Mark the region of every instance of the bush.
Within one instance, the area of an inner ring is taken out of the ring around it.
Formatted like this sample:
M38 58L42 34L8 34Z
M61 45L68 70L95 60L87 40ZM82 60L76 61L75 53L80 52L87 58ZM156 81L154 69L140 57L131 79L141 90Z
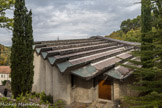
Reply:
M41 108L39 104L38 103L34 103L31 101L34 97L31 96L33 95L27 94L25 96L21 95L15 99L13 99L13 96L11 99L4 97L0 98L0 101L1 105L0 103L0 108L2 107L3 108Z
M27 94L24 96L23 94L19 95L20 96L15 99L13 97L10 99L5 97L1 98L0 99L0 108L2 107L3 108L40 108L44 107L51 108L64 108L65 104L66 103L62 100L58 100L54 102L54 105L53 102L53 97L49 95L47 97L46 95L43 91L42 93L33 93Z
M5 85L7 82L7 80L3 80L5 81L2 81L2 85Z
M49 103L53 104L53 97L51 95L47 95L43 92L39 94L41 95L39 96L42 103Z
M66 103L62 100L58 100L54 102L53 108L64 108L65 104Z

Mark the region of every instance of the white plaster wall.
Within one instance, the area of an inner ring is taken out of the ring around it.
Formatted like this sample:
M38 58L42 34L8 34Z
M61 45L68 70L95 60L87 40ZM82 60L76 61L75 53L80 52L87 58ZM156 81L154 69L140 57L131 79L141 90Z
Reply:
M0 74L0 85L2 85L2 81L7 80L11 81L11 78L8 76L11 74ZM2 76L3 76L3 77L2 78Z
M45 79L46 79L45 75L46 67L45 62L41 56L36 54L35 52L34 54L34 64L33 62L34 66L34 80L33 84L32 91L35 92L39 93L44 91L44 93L46 88L45 85L46 85L45 82L46 82Z
M35 52L34 55L34 81L32 90L38 93L45 91L46 95L53 95L53 97L54 101L60 99L64 100L69 104L75 101L78 102L87 103L91 103L96 100L97 100L98 96L98 87L97 85L94 89L93 84L93 80L87 81L83 79L79 78L75 76L74 82L76 86L76 87L72 89L71 84L71 75L64 75L60 72L56 66L51 66L49 62L48 61L43 59L40 55L38 56Z
M44 59L40 56L40 63L39 72L40 70L38 81L39 79L39 86L40 92L45 92L46 90L46 64Z
M53 68L51 64L46 60L45 62L46 64L46 92L45 90L46 95L50 95L53 96Z
M70 75L65 75L61 74L61 73L58 69L57 67L53 66L53 100L55 101L59 99L65 100L67 103L68 104L72 103L71 102L70 96L71 88L71 80Z
M39 76L40 70L39 72L40 68L39 69L40 65L40 56L38 56L35 52L34 54L34 62L33 60L34 68L34 77L32 78L34 78L32 87L32 91L35 92L39 93L40 92L39 85Z
M32 91L35 92L39 93L44 91L48 96L48 94L53 95L53 97L54 101L60 99L65 100L69 105L71 102L70 96L71 86L70 75L62 75L60 71L59 71L57 67L53 66L50 65L47 60L44 60L41 56L34 53L34 81Z

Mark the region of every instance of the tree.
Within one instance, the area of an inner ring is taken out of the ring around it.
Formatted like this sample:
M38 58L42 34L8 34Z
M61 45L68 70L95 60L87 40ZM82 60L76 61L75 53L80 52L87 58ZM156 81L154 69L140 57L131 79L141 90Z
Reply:
M142 37L141 50L139 51L135 51L136 57L137 57L141 58L141 62L134 61L130 61L136 65L140 64L141 66L142 64L142 68L138 68L134 66L126 66L132 68L135 70L134 75L136 76L137 80L132 87L133 87L133 89L138 91L139 93L140 94L136 97L130 97L126 98L127 101L130 106L128 107L139 108L161 108L162 106L162 34L161 22L162 20L162 5L160 4L160 0L155 0L157 1L151 0L142 0L142 27L141 31L142 33ZM151 20L150 13L151 13L151 9L154 11L153 18L154 16L154 20ZM157 28L153 31L151 31L152 27L153 27ZM152 5L152 9L151 7Z
M152 66L152 60L151 62L152 58L152 53L151 53L153 49L152 45L153 39L152 34L150 34L150 33L152 29L152 24L151 26L152 21L151 12L151 1L149 0L142 0L141 3L142 3L141 12L141 34L142 32L141 39L141 51L142 51L141 55L141 59L143 67L148 67Z
M0 65L8 65L6 66L10 65L10 47L6 47L6 46L0 44Z
M121 23L120 28L124 33L126 33L132 29L135 30L141 26L141 24L140 20L141 16L137 16L137 17L131 20L129 19L125 20Z
M127 32L125 39L126 41L135 42L140 42L141 38L140 40L141 34L141 33L140 29L135 30L131 29L131 30Z
M23 0L16 0L15 3L14 19L13 34L12 42L11 55L11 80L12 80L11 84L12 92L15 98L19 96L21 94L25 95L25 94L30 92L33 78L33 51L32 47L33 43L32 26L32 19L31 17L32 13L30 12L28 13L27 9L25 6L25 1Z
M33 36L32 21L32 13L30 10L28 14L27 12L26 19L25 23L26 21L25 27L26 28L25 31L26 40L25 38L26 42L26 54L25 52L26 56L26 68L25 66L26 70L26 74L25 76L26 76L25 78L26 82L25 80L27 87L26 85L26 89L25 87L26 91L30 92L32 88L33 80L34 70L33 72L34 67L33 64L33 58L34 60L33 53L34 53L32 47L33 43L34 45Z
M6 10L7 10L11 9L14 5L14 0L0 0L0 28L6 28L11 29L13 25L13 19L11 18L6 17Z

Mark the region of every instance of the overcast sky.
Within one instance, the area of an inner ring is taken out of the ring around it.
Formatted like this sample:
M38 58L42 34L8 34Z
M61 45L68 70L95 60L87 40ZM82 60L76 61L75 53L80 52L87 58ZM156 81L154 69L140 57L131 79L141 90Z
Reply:
M97 35L103 35L101 36L107 35L114 31L119 29L122 21L129 18L134 18L138 15L140 15L140 9L141 7L139 3L135 3L141 1L139 0L26 0L26 5L28 9L32 9L33 15L33 21L34 39L35 41L48 40L56 40L59 36L59 39L68 39L85 38ZM12 32L5 29L0 29L0 43L6 45L11 45ZM8 13L9 16L13 16L11 12Z

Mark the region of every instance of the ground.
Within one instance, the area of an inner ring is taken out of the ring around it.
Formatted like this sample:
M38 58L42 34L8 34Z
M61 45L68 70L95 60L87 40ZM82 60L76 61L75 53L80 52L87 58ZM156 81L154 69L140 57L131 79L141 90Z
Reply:
M116 108L113 103L114 102L108 101L98 100L98 101L91 104L90 104L76 103L76 102L69 105L64 108Z
M0 98L2 96L4 92L5 86L0 85ZM11 97L12 96L10 91L9 93L8 91L7 97Z

